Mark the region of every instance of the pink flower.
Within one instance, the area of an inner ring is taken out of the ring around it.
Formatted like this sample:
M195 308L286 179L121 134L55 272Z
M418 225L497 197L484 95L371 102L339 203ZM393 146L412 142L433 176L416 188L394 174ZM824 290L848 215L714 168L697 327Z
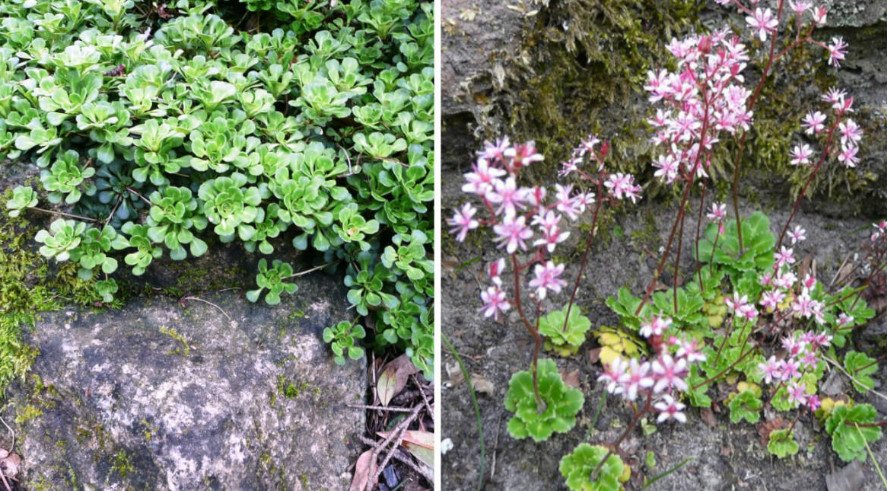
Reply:
M807 406L811 411L815 411L821 406L821 402L817 395L814 394L807 397Z
M793 403L797 405L802 405L806 404L807 396L805 392L805 388L802 384L796 383L790 383L787 388L788 398L789 402Z
M827 19L827 10L825 6L819 6L814 8L813 13L813 18L817 25L821 26L825 24Z
M678 175L679 165L678 161L671 155L660 155L653 164L656 169L654 176L664 181L668 184L670 184L674 182Z
M817 354L813 351L807 351L801 359L801 363L806 366L811 368L815 367L818 362Z
M845 326L849 325L854 321L853 317L847 314L842 312L838 317L837 322L839 326Z
M676 353L676 357L682 357L686 359L688 363L703 362L706 360L706 356L699 348L698 342L695 340L679 340L678 343L679 348Z
M683 377L687 371L687 363L686 359L682 358L675 360L667 353L663 353L652 365L653 371L656 377L656 382L653 388L654 392L659 393L668 388L675 388L682 391L688 390L688 386Z
M629 198L634 204L639 197L640 186L634 184L634 178L631 174L616 173L610 174L604 184L612 196L619 200Z
M795 259L793 253L793 249L782 246L779 252L775 253L775 259L777 266L789 265L795 263Z
M790 359L788 360L784 360L780 362L781 367L780 370L781 376L781 380L786 381L792 380L799 377L801 375L798 369L799 367L797 363Z
M604 366L604 372L598 377L597 381L606 383L606 390L612 394L618 394L622 392L621 380L626 376L627 363L621 358L616 358L613 362Z
M776 310L779 304L785 299L786 295L782 292L778 290L774 290L763 293L760 302L761 306L771 311Z
M787 351L788 355L792 357L796 357L804 351L806 344L803 340L798 340L791 336L787 336L782 339L782 344L783 348Z
M883 236L887 236L887 220L883 220L873 225L875 227L875 231L871 234L870 238L871 242L875 242Z
M489 161L500 161L504 159L504 153L510 146L509 138L506 136L497 140L493 143L486 141L484 143L484 149L478 152L478 156Z
M748 305L748 297L745 295L740 296L738 292L734 292L733 297L731 298L727 296L724 300L726 305L729 310L733 312L739 312L743 308Z
M494 226L493 231L497 236L495 240L499 247L505 247L507 252L511 254L515 253L518 249L526 250L526 245L525 241L532 237L532 230L525 224L525 217L521 216L517 217L512 215L505 217L501 223Z
M805 133L814 135L824 130L824 124L826 117L821 111L817 111L812 113L808 113L803 120L803 124L806 128Z
M672 419L679 422L684 423L687 421L686 416L681 412L685 407L685 405L677 401L669 395L664 395L661 401L654 404L654 406L660 413L656 420L659 423Z
M766 362L759 364L759 368L763 374L765 383L770 384L774 380L780 380L782 376L782 364L776 360L774 356L771 356Z
M793 230L789 231L788 234L791 240L793 245L799 242L806 240L806 231L800 225L796 225Z
M757 8L752 16L747 16L746 21L753 31L756 31L758 36L762 42L766 40L768 34L775 32L778 22L773 16L772 12L769 8L765 9Z
M838 155L838 161L843 163L846 167L851 168L855 167L859 160L857 153L858 153L858 146L848 144L847 146L843 147L841 151Z
M847 146L848 142L857 143L862 139L862 131L854 120L848 118L847 120L839 124L839 130L841 134L841 143Z
M829 53L829 64L835 67L840 67L840 62L845 59L846 51L848 46L841 37L833 37L831 44L826 47Z
M507 300L506 295L498 286L491 286L481 293L481 298L484 304L484 305L480 310L484 313L484 317L492 317L498 321L499 315L500 313L504 313L510 309L510 304Z
M640 331L640 335L646 338L653 336L661 336L665 330L669 328L673 322L671 318L655 316L647 322L641 325Z
M530 141L525 143L516 145L514 147L506 149L504 153L505 157L511 160L506 164L510 172L514 173L523 167L527 166L535 162L539 162L544 160L544 156L538 152L533 141Z
M468 193L484 197L493 189L493 182L507 173L503 170L489 165L489 162L481 157L473 167L473 172L466 173L464 177L466 181L462 188L462 191Z
M491 281L497 286L502 286L501 274L505 271L506 262L504 258L499 258L499 259L489 264L488 267L487 273Z
M796 1L794 0L790 0L789 4L791 9L797 14L801 14L808 10L812 6L811 2L804 0L800 0Z
M793 272L789 271L784 271L779 273L773 283L776 286L783 289L791 289L797 281L797 276Z
M717 222L723 221L726 217L727 212L725 203L716 203L712 203L710 211L706 215L708 219Z
M795 166L802 165L806 165L810 163L810 158L813 154L812 150L808 144L804 144L802 145L795 145L791 152L791 159L790 163Z
M559 227L556 226L547 228L542 231L542 237L534 242L534 246L545 246L546 250L550 253L554 252L556 245L566 240L569 236L571 232L562 231Z
M515 215L518 209L524 209L523 203L527 196L527 189L518 187L516 181L513 177L509 177L504 181L498 180L493 183L493 191L487 194L487 198L490 202L500 204L495 212L508 216Z
M456 235L456 240L460 242L464 241L469 231L475 229L479 226L479 222L473 218L477 211L470 203L465 203L460 210L455 210L452 218L448 219L448 223L451 227L450 232Z
M559 277L564 273L565 265L555 265L552 261L548 261L545 265L537 264L534 268L535 278L529 282L529 286L536 289L536 293L539 299L545 299L548 289L558 294L567 283Z
M650 362L639 363L636 359L631 359L627 372L620 380L623 390L624 397L628 400L632 401L636 399L639 390L653 386L655 380L648 374L650 370Z

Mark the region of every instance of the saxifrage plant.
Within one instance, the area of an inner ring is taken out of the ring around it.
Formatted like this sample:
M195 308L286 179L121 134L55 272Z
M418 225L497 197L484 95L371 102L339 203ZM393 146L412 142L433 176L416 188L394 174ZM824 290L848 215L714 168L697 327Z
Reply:
M667 47L676 59L673 67L650 70L645 88L653 107L651 140L660 153L652 164L656 185L675 189L680 207L647 288L638 297L625 288L606 301L622 325L595 330L603 372L598 379L609 393L620 396L633 409L630 423L604 448L584 444L562 461L561 470L570 489L619 489L613 477L622 442L650 415L659 423L687 421L687 406L709 407L716 401L728 406L732 423L756 423L773 412L795 412L790 422L775 418L766 423L769 452L785 458L799 451L793 428L804 415L823 424L839 457L846 461L866 458L866 445L880 438L883 425L871 405L836 401L817 394L826 371L841 368L860 392L870 391L878 361L850 351L841 367L836 351L845 347L853 330L863 326L874 314L863 297L868 286L887 277L887 222L877 223L860 259L841 282L826 284L814 278L795 256L807 233L793 222L813 180L827 164L855 168L862 132L852 118L854 99L838 88L821 95L824 107L803 117L801 141L792 151L791 164L808 171L806 179L779 234L772 233L770 219L761 212L741 217L738 198L746 140L753 137L754 111L775 70L793 50L804 45L823 47L832 66L839 66L848 48L840 37L826 43L813 37L828 11L809 2L777 0L775 10L736 0L719 0L744 14L753 40L746 42L729 27L673 40ZM641 188L631 176L606 167L609 144L591 136L581 143L561 166L558 183L551 188L524 185L520 170L544 159L531 143L513 144L506 138L484 145L462 189L476 200L458 207L448 222L458 242L477 229L489 229L501 257L486 267L490 285L481 289L482 315L497 321L511 317L528 331L535 343L529 371L515 374L505 404L516 422L546 412L540 346L563 342L584 276L602 215L612 215L619 201L639 199ZM555 263L551 254L575 229L571 225L590 209L591 217L577 268ZM725 158L732 167L733 220L728 220L726 203L706 203L707 193L715 189L712 160ZM685 224L692 194L699 203L692 247L684 249ZM548 296L568 286L566 271L577 271L565 305ZM689 252L696 259L684 284L680 285L682 255ZM545 360L545 382L559 379L554 361ZM672 284L657 290L667 264L673 265ZM752 63L760 73L750 88L743 73ZM734 389L724 398L712 387L726 384ZM554 313L562 320L561 331L549 322ZM791 37L780 31L780 26L791 26ZM551 431L538 432L537 439L549 438Z
M429 378L433 372L433 300L432 233L434 100L432 3L414 0L351 0L321 3L243 1L243 7L257 15L259 29L246 30L239 7L210 0L179 0L157 7L128 2L75 2L38 0L0 4L0 158L33 162L41 169L37 187L17 187L6 206L11 216L51 213L56 221L37 236L47 257L78 261L82 277L94 277L96 293L109 302L118 290L112 260L139 276L164 256L176 261L204 255L221 242L233 242L275 264L289 252L312 250L319 264L344 276L355 308L374 329L368 342L374 349L406 351ZM274 303L294 289L277 284L278 265L258 271L259 292L249 298Z

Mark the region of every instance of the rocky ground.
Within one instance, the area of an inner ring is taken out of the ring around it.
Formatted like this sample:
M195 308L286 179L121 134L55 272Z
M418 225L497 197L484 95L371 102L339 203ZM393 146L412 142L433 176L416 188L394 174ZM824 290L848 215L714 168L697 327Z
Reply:
M212 293L179 300L163 296L129 303L123 309L100 312L65 310L42 316L26 340L41 349L30 378L37 387L15 392L6 415L18 422L18 451L24 456L24 478L30 489L56 489L63 484L104 489L254 489L259 488L340 489L350 481L347 470L356 450L351 439L362 431L363 412L345 405L362 403L365 389L364 367L360 362L341 367L334 365L320 334L322 328L346 317L338 280L319 275L303 280L300 298L292 305L275 309L248 303L239 292Z

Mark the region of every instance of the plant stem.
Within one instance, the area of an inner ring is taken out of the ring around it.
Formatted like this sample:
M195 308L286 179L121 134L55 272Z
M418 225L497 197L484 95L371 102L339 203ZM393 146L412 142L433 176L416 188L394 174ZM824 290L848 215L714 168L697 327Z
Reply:
M58 215L90 222L94 223L98 223L99 221L95 219L87 217L56 211L46 209L38 207L30 207L29 209L49 214Z
M743 132L738 145L736 154L734 158L734 167L732 187L732 198L735 217L736 221L739 250L740 257L743 253L743 240L741 226L741 218L739 210L739 180L741 172L741 164L744 154L747 132ZM771 34L771 43L767 61L763 70L759 81L747 106L748 110L753 110L757 103L769 75L770 70L775 59L775 51L777 39L777 31ZM784 0L779 0L777 6L776 22L781 22L784 5Z
M527 318L523 308L521 297L520 270L516 254L512 253L511 258L513 273L515 307L519 314L521 320L526 328L533 338L535 343L531 367L532 374L534 395L537 403L537 410L541 413L545 408L545 404L541 397L539 390L538 383L537 365L539 353L542 345L542 338L538 330Z
M652 410L652 391L648 391L646 401L641 410L637 411L629 424L619 437L611 444L609 445L608 452L593 470L590 476L591 481L596 480L597 474L609 457L615 453L625 439L637 425L644 416Z
M592 247L593 241L596 235L599 212L602 205L603 199L601 195L601 183L598 179L597 192L597 200L593 214L591 229L588 233L586 240L586 247L582 254L580 262L580 268L574 283L569 302L568 302L564 324L561 332L566 333L571 310L574 304L579 287L587 266L590 252Z

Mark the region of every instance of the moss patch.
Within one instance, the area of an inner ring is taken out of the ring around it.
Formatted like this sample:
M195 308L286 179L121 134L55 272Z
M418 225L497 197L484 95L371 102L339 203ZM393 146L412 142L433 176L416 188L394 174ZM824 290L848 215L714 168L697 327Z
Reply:
M26 374L39 352L24 342L21 329L34 326L37 313L58 309L64 302L82 305L97 305L101 298L94 291L93 281L85 281L77 278L77 266L70 263L51 263L34 251L31 239L39 228L22 217L12 218L0 212L0 398L8 385L13 379L20 379ZM0 195L0 203L4 203L11 197L11 189Z

